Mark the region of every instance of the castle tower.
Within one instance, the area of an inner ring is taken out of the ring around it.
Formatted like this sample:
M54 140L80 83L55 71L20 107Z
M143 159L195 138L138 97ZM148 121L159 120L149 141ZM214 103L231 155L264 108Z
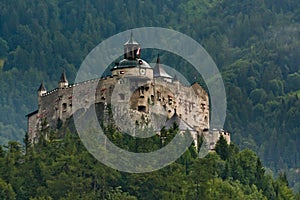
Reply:
M37 93L38 91L38 107L40 107L42 99L41 99L43 95L47 93L47 91L44 84L44 81L42 81L39 87Z
M141 51L139 43L135 41L135 39L133 37L132 31L129 39L124 45L124 59L132 60L139 59L140 57L140 53Z
M47 91L44 85L44 81L42 81L38 90L38 95L39 97L47 93Z
M59 88L64 88L68 87L68 81L66 77L65 71L63 71L60 78L59 84Z
M148 80L148 81L153 79L153 69L147 62L140 58L141 50L139 43L134 40L132 32L129 39L124 45L124 59L123 59L117 63L116 64L111 71L112 71L112 75L122 76L123 77L130 78L134 78L137 80L134 82L139 82L143 81L144 82Z
M172 82L172 78L173 80L172 76L169 75L163 68L160 63L160 57L158 53L156 64L154 68L153 73L154 78L158 78L163 80L167 82Z

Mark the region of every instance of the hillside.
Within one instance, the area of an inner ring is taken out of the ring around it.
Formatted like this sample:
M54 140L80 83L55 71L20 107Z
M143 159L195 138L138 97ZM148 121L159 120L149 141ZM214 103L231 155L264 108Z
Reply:
M26 120L25 115L36 109L37 101L36 91L41 80L45 81L46 87L50 89L55 88L61 72L65 69L71 83L73 82L76 72L85 56L99 43L112 35L131 28L147 26L156 26L174 29L186 34L196 40L205 47L217 64L222 74L226 87L228 106L225 128L231 132L232 140L242 148L249 148L256 152L261 159L264 165L272 170L277 174L281 171L286 170L291 186L299 189L300 140L299 136L300 128L300 67L299 63L300 39L299 31L300 25L300 2L296 0L284 1L258 0L236 1L232 0L170 1L163 2L156 0L134 1L95 1L87 0L83 1L55 0L44 1L30 0L1 0L0 5L0 111L0 140L3 145L12 139L21 141L25 134L26 126ZM172 66L183 66L165 55L165 62ZM188 74L188 70L182 69L189 79L193 79L193 75Z

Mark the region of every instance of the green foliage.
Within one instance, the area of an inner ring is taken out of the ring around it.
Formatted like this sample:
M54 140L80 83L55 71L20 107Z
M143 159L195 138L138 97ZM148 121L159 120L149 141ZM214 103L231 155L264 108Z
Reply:
M204 0L166 1L150 0L129 2L84 0L74 1L12 0L2 0L0 4L1 13L0 28L0 143L5 144L12 140L22 141L25 134L26 124L25 115L36 109L37 101L36 90L40 82L44 80L48 89L56 88L61 71L65 68L69 81L73 82L76 72L85 56L99 43L112 35L130 28L149 26L156 26L170 28L187 34L204 46L217 64L222 74L226 89L228 105L227 116L225 127L230 132L233 139L242 149L251 148L256 151L265 165L273 170L277 174L282 170L287 171L287 176L290 181L291 185L299 188L300 176L297 172L300 163L299 126L300 110L299 96L300 44L299 32L300 22L300 1L294 0L285 1L257 0L238 1L230 0ZM188 78L190 82L194 81L194 75L186 62L173 59L166 54L163 58L169 66L173 66ZM145 145L138 150L145 151L152 149ZM144 58L150 61L152 56ZM128 149L135 149L132 144ZM113 136L118 137L117 133Z
M6 183L4 180L0 179L0 199L7 200L14 200L16 195L15 194L11 185Z
M0 37L0 58L6 58L6 57L8 53L9 48L7 42L8 41L6 41Z
M216 153L220 156L222 160L225 160L229 158L229 145L228 145L226 140L222 135L219 140L216 144L215 149Z
M33 146L27 147L27 153L23 154L18 142L10 142L0 159L0 199L17 199L44 200L59 199L63 200L76 199L126 199L130 200L141 199L219 199L263 199L295 199L296 197L288 186L286 176L284 173L276 180L266 175L259 159L253 151L249 150L239 151L234 144L227 146L229 156L224 160L216 153L212 152L202 159L193 156L195 149L191 147L175 162L166 167L154 172L139 174L131 174L118 171L105 166L94 158L85 149L78 136L67 130L64 138L40 141ZM125 138L119 137L111 137L112 142L117 143ZM128 146L135 146L137 142L133 140L121 145ZM155 149L155 145L150 138L149 149ZM116 130L112 130L106 135L116 134ZM166 130L167 137L174 130ZM47 133L51 135L57 135L53 132ZM217 144L222 144L221 139Z

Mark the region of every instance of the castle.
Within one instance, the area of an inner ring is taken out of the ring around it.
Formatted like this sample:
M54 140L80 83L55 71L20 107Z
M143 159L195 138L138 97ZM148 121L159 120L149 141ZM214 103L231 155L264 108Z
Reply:
M172 76L163 68L158 54L155 66L151 67L145 60L141 59L141 45L135 41L131 33L130 39L124 44L124 58L117 63L111 70L111 75L103 78L99 78L75 84L69 84L65 72L63 72L59 81L58 87L48 92L42 82L38 90L38 109L27 115L28 119L28 138L31 143L35 143L39 139L41 130L47 128L55 130L61 127L79 108L72 107L73 93L74 88L80 92L80 104L85 110L95 103L98 105L98 114L99 112L103 121L107 120L108 115L107 109L110 109L114 116L114 124L120 125L119 128L123 131L128 131L137 125L140 127L151 126L159 133L162 127L168 129L172 127L175 122L178 126L181 133L187 131L192 135L195 145L197 146L199 136L203 136L208 142L210 150L213 150L216 143L222 134L230 144L230 134L223 130L211 129L209 125L209 97L206 91L197 83L187 86L182 84L176 75ZM86 96L89 85L97 83L97 87L95 97L95 102L90 102Z

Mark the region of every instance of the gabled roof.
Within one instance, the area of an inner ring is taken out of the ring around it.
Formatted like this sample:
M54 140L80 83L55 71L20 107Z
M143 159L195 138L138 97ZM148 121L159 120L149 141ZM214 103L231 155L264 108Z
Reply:
M169 120L168 119L165 125L165 128L168 129L172 128L175 122L177 124L180 131L184 131L188 130L190 131L194 131L194 129L182 119L180 118L176 112L176 110L174 114Z
M158 55L155 67L154 68L153 73L154 77L161 77L168 78L172 78L172 76L171 76L164 70L160 64L160 59L159 55Z

